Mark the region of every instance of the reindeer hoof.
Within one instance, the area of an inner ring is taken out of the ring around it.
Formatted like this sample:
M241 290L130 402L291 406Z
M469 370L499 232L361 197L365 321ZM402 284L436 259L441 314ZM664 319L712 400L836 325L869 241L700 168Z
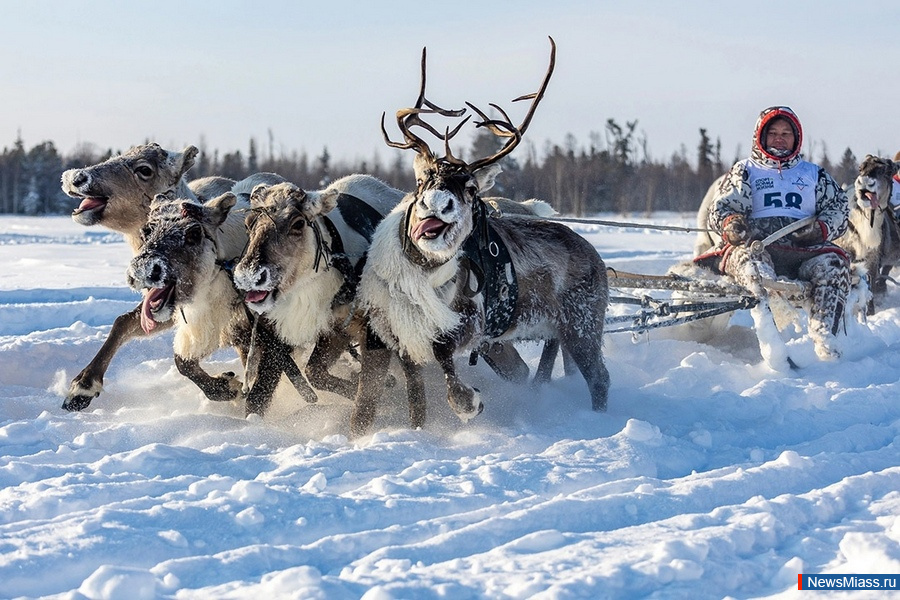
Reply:
M207 398L212 401L222 402L235 400L239 398L242 392L242 385L240 381L233 372L226 372L213 378L215 382L211 388L206 393Z
M64 401L61 407L62 408L68 411L79 411L83 410L89 406L91 402L98 394L92 396L86 395L78 395L67 397Z
M472 388L464 389L457 390L459 393L450 396L449 400L451 407L457 415L463 422L467 422L483 412L484 406L477 389ZM463 397L460 399L460 392Z
M92 400L98 396L102 390L102 383L97 383L87 386L80 382L80 375L72 381L68 394L61 407L68 411L79 411L83 410L89 406Z

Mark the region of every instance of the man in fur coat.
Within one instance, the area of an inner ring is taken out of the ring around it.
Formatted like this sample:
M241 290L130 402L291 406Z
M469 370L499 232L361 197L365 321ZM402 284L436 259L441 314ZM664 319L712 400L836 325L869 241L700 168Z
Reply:
M841 329L844 306L850 287L849 259L845 252L833 243L847 228L849 209L846 194L826 170L801 158L802 129L796 114L787 106L773 106L762 111L756 123L749 158L737 162L725 176L714 197L707 226L721 234L723 241L715 248L694 260L732 278L758 295L764 308L769 308L766 294L759 284L762 279L776 279L779 275L812 283L809 332L820 360L835 360L841 355L837 335ZM801 219L812 220L808 224L761 248L759 244L752 244Z

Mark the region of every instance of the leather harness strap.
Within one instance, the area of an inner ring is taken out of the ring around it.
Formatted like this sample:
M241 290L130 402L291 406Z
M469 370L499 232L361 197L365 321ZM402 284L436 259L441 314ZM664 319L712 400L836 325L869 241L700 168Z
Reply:
M482 293L485 318L485 336L495 338L507 331L512 324L518 297L518 284L512 259L505 243L490 222L487 206L479 197L473 202L473 229L461 246L460 266L464 269L466 279L463 283L463 292L470 298ZM399 233L404 254L414 264L424 269L433 269L441 266L441 262L431 261L414 245L409 237L409 224L415 205L413 201L407 210L405 219L401 221Z

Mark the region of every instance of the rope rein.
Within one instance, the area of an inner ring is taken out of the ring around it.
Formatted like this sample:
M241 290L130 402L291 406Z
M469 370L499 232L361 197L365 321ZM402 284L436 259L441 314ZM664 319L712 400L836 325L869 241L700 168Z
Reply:
M696 233L702 232L707 233L719 233L712 229L682 226L660 225L637 223L622 222L594 219L571 218L565 217L542 217L546 220L559 222L587 224L627 228L635 228Z

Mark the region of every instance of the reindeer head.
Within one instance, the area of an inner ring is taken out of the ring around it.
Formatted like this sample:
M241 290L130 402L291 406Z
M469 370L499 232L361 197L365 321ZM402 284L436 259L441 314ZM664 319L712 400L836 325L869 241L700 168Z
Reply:
M423 48L421 63L421 88L414 108L400 109L396 115L398 126L404 137L405 142L393 142L388 135L382 118L382 130L386 143L391 147L415 150L414 168L417 189L407 197L408 206L404 229L401 233L408 254L413 248L424 257L426 262L440 264L453 257L473 230L477 214L483 210L481 195L492 187L501 169L496 163L514 150L522 138L547 87L555 65L556 43L550 37L551 47L550 64L538 91L515 99L532 101L526 116L517 127L504 110L495 104L490 105L500 114L500 118L492 118L471 103L466 103L482 120L475 123L477 127L485 127L495 135L506 139L506 143L493 155L468 162L454 156L450 147L450 141L467 121L468 116L451 131L448 127L443 134L423 119L421 115L434 114L449 117L462 117L467 109L453 110L443 109L426 99L426 53ZM412 127L420 127L444 141L445 155L440 157L434 154L424 140L412 132Z
M321 230L316 219L335 208L338 195L336 190L306 192L290 182L271 185L262 184L255 187L250 195L251 209L247 215L245 222L249 236L249 244L234 272L235 286L245 293L245 301L250 309L262 314L270 310L278 299L279 292L292 286L327 266Z
M890 199L892 188L892 179L900 167L900 163L895 162L888 158L884 158L871 155L867 155L859 168L859 173L854 183L856 194L857 204L862 210L886 209Z
M219 269L215 235L216 229L224 220L236 200L235 194L227 193L204 204L191 200L176 198L174 193L158 194L152 202L147 223L142 230L142 249L132 260L127 273L128 282L131 287L144 293L141 321L142 328L148 333L155 328L157 322L171 319L176 306L191 301L197 292L204 289Z
M113 230L128 233L141 227L147 219L151 202L155 196L175 188L183 176L193 164L199 149L188 145L182 152L167 151L155 143L133 147L127 152L90 167L66 170L62 175L62 190L70 196L82 200L72 214L73 220L83 225L101 224Z

